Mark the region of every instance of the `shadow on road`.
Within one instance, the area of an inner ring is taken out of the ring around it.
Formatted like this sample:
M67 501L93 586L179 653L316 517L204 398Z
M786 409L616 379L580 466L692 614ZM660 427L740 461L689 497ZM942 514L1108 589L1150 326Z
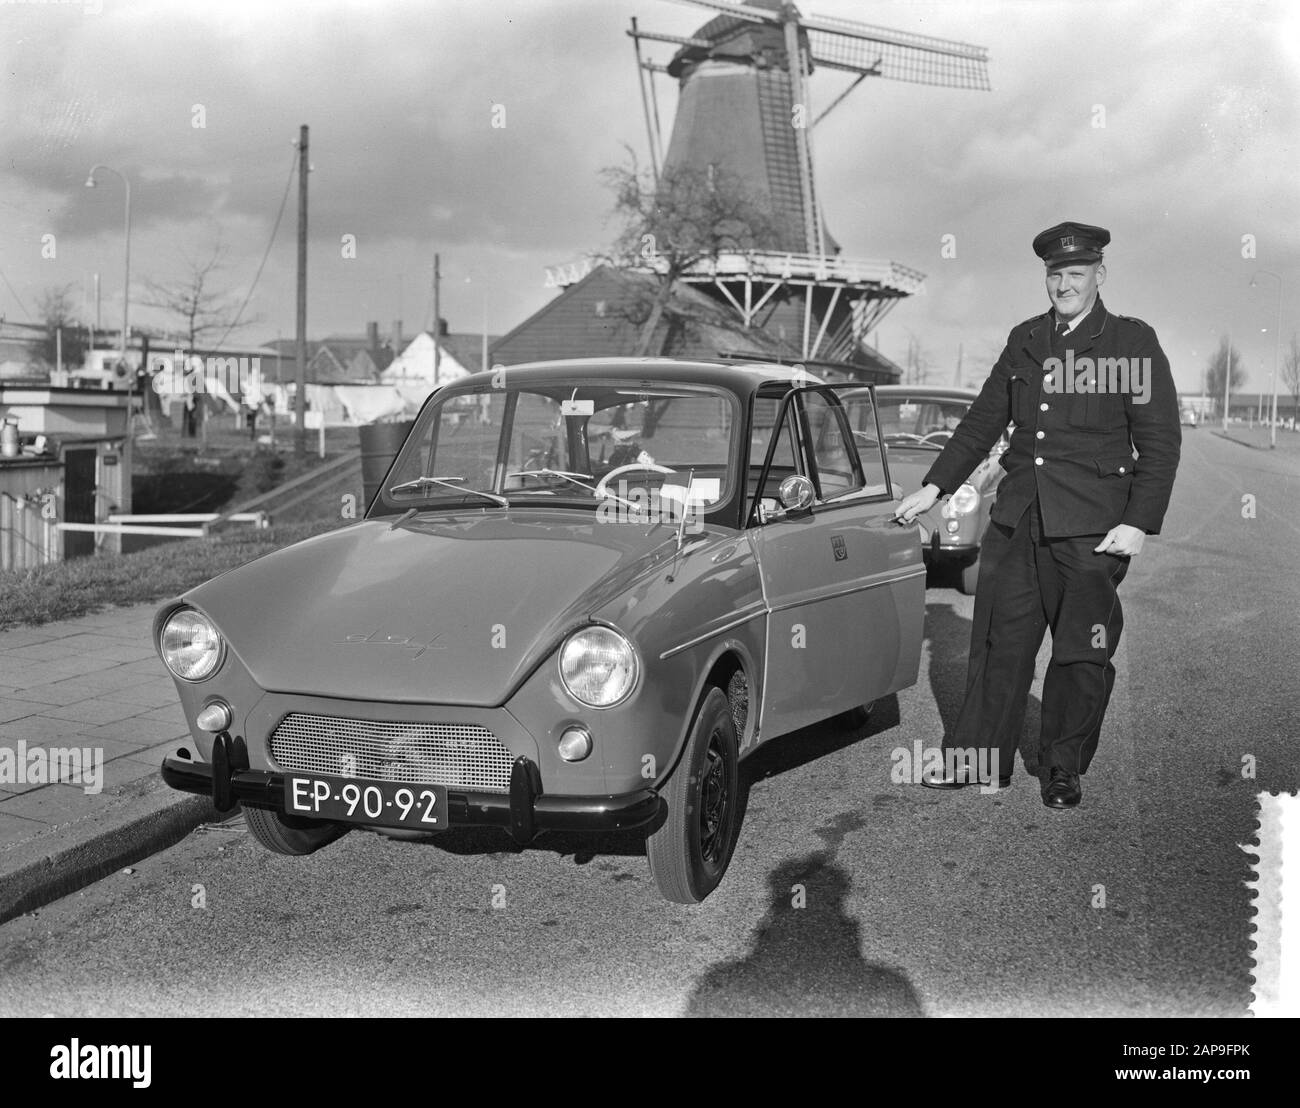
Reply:
M787 861L769 875L770 907L754 933L752 950L742 958L718 964L707 971L696 986L684 1015L695 1017L730 1016L865 1016L922 1017L920 1002L906 978L897 971L862 959L858 923L847 913L846 902L852 883L847 872L834 861L834 851L827 849Z

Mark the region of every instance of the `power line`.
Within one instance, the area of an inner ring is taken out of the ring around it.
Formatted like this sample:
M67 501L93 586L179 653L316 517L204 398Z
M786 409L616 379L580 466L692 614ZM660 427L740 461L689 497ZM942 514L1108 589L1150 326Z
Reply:
M0 269L0 276L3 280L5 285L9 290L27 318L31 319L31 314L23 303L21 299L13 287L4 271Z
M250 287L234 318L216 345L220 349L233 329L237 326L241 316L250 301L262 273L275 239L284 212L300 154L299 150L295 147L289 174L281 202L267 246Z

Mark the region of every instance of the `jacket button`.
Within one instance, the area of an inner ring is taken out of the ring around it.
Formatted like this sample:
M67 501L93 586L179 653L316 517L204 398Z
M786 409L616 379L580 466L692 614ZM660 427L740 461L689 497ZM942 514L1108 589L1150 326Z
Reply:
M1045 436L1045 432L1040 430L1036 432L1036 439L1043 439Z
M1040 466L1044 464L1044 459L1041 457L1035 457L1035 464Z
M1118 470L1119 474L1124 474L1126 470L1124 466L1120 466Z
M1040 411L1048 411L1050 406L1046 403L1042 403L1040 406Z

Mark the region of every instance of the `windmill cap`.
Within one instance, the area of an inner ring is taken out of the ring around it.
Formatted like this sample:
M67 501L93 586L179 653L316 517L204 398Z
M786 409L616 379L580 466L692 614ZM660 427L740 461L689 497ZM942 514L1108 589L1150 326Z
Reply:
M1090 264L1102 260L1104 247L1110 242L1110 232L1104 228L1075 222L1064 222L1041 232L1033 239L1033 251L1051 268L1071 264Z

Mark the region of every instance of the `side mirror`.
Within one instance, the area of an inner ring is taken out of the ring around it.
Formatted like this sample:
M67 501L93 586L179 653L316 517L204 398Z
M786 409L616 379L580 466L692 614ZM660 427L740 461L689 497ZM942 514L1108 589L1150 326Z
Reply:
M814 496L813 484L808 477L800 474L792 474L784 479L779 486L778 497L783 507L788 511L795 511L807 509L812 503Z

